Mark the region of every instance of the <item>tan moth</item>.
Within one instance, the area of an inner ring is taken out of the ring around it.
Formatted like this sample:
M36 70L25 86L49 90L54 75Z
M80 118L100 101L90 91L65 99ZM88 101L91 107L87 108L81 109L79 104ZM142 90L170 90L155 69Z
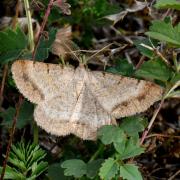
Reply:
M34 112L34 118L38 125L50 133L59 136L64 136L72 133L84 139L95 140L97 135L97 131L101 126L106 125L116 124L116 119L122 117L133 115L144 111L152 105L156 101L160 99L162 94L162 88L154 83L113 74L99 71L92 71L80 65L76 69L70 66L65 66L54 64L49 64L41 62L36 62L28 60L18 60L12 64L12 74L18 89L27 99L37 105Z

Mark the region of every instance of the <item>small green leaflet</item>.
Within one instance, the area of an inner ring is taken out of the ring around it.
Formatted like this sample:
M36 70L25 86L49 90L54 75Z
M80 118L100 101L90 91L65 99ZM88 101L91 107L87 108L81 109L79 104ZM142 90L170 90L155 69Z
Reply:
M0 63L3 64L7 63L8 62L16 59L20 56L23 51L27 49L27 47L28 43L27 38L22 30L18 27L14 30L13 30L9 28L4 31L1 31L0 34Z
M33 114L34 108L33 104L30 103L26 101L25 100L20 109L19 115L17 121L17 125L15 126L19 129L23 128L26 125L33 119ZM5 112L1 112L0 115L3 119L2 125L9 126L13 125L12 124L12 121L15 114L15 108L13 107L9 107Z
M35 57L36 60L43 60L47 58L49 54L49 52L53 42L54 42L56 35L57 29L53 28L49 31L48 37L47 39L43 36L42 36L38 47L37 50Z
M144 33L152 38L162 41L167 42L167 43L175 46L180 47L180 23L178 24L174 27L172 26L171 22L167 22L158 20L154 21L153 21L152 25L150 27L150 31L146 33Z
M102 167L100 169L99 176L104 180L110 180L118 174L119 170L119 166L117 162L112 158L108 158L102 165Z
M100 168L103 161L102 159L95 160L87 163L87 165L84 161L77 159L70 159L72 160L67 160L62 163L61 166L61 167L65 169L64 171L64 175L67 176L73 176L77 178L81 177L85 175L89 178L91 179L95 177L97 175L99 168Z
M120 142L122 143L117 143L115 144L115 148L119 154L119 158L122 160L126 159L139 155L144 152L144 148L140 147L138 143L136 142L134 142L134 138L131 138L126 141Z
M136 40L133 42L137 48L141 53L142 54L147 57L152 58L154 56L153 47L153 46L156 47L157 45L157 40L150 39L148 38L144 38L146 39ZM151 51L150 47L151 48L153 49ZM149 46L150 48L148 48Z
M123 179L132 180L143 180L141 174L138 169L138 167L133 164L124 164L126 165L121 165L120 168L120 175Z
M109 125L105 125L107 126L103 126L98 132L98 136L100 140L101 138L101 140L105 145L118 142L120 143L121 142L125 139L125 135L123 131L124 130L122 130L117 126Z
M159 80L165 82L171 78L172 72L170 68L168 67L167 66L161 59L154 59L143 63L141 67L135 72L135 75L138 77L145 78L153 80Z
M111 67L106 70L106 71L111 73L120 74L126 76L130 76L134 73L134 69L132 64L131 64L125 59L117 59L116 61L116 65L115 67Z
M69 178L65 176L64 177L64 172L60 165L60 163L55 163L51 165L49 165L48 170L48 178L52 180L68 180Z
M156 8L159 9L169 9L169 8L173 9L180 10L180 1L178 0L158 0L155 5Z
M144 130L147 123L145 119L141 117L135 116L131 116L133 117L128 117L123 119L121 125L120 124L121 129L123 129L129 136L133 136L140 132L142 132Z

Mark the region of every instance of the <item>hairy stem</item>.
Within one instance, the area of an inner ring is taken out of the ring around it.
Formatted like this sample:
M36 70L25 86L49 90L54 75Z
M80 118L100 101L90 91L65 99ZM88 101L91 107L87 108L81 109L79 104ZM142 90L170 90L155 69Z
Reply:
M28 23L28 37L29 41L30 51L33 52L34 50L34 37L33 32L32 21L30 9L29 2L28 0L24 0L24 5L27 19Z
M10 137L8 143L6 152L5 159L3 163L3 166L1 175L0 180L3 180L5 173L7 163L9 156L10 151L12 143L15 130L16 126L17 119L19 115L20 108L22 104L23 100L22 96L19 96L19 100L17 105L16 107L16 111L15 115L13 119L12 128L10 132Z
M36 53L41 37L43 32L49 16L51 11L51 9L53 5L54 0L50 0L46 11L45 14L43 21L41 25L40 31L38 35L37 42L34 49L32 56L32 57L34 61Z
M104 146L105 145L101 144L100 145L96 152L94 153L89 161L90 162L91 162L96 159L99 154L104 150Z

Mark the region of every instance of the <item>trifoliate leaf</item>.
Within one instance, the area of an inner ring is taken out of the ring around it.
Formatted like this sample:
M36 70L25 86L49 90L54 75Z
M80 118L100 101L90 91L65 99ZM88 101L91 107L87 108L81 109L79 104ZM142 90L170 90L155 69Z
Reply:
M108 158L102 165L102 167L100 169L99 176L104 180L110 180L118 173L119 167L118 163L112 158Z
M120 168L120 175L123 179L132 180L143 180L141 174L138 169L138 167L133 164L123 164L125 165L121 165Z
M61 166L63 168L65 168L64 173L65 176L73 176L77 178L81 177L86 174L87 169L86 168L86 162L85 164L82 160L76 159L70 159L72 160L67 160L62 163Z
M121 125L120 124L121 129L122 129L130 136L136 135L138 132L142 132L145 128L145 119L141 117L135 116L131 117L128 117L123 119Z
M170 9L168 8L173 9L180 10L180 1L178 0L158 0L155 5L156 8L159 9Z
M135 143L133 138L129 138L131 139L127 139L127 140L124 145L124 141L123 143L117 143L115 144L115 148L119 154L121 160L127 159L135 156L139 155L144 152L144 149L138 145L136 141Z
M122 142L124 140L125 136L124 132L119 127L111 125L105 125L107 126L103 126L98 132L98 136L100 140L101 138L101 140L105 145L117 142Z
M163 61L159 59L154 59L156 60L150 60L146 62L145 62L141 65L140 69L138 69L135 73L136 76L138 77L150 79L154 80L158 80L165 81L169 80L172 74L172 72L170 68L168 67L167 66Z
M154 21L153 21L152 25L150 27L150 31L146 33L146 34L152 38L157 39L161 41L163 41L176 46L179 47L180 47L180 23L174 27L172 26L171 22L167 22L158 20Z
M28 42L26 37L22 30L18 27L14 30L10 29L6 29L5 31L1 31L0 34L0 63L3 64L16 59L20 56L24 49L25 50L27 48Z

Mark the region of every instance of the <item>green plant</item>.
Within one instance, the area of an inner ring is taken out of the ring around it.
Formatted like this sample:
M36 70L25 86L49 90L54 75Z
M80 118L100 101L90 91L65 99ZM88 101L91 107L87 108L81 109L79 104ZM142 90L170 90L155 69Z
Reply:
M44 159L46 155L45 151L40 148L39 145L31 144L32 143L25 144L24 142L20 142L15 145L12 145L12 149L9 156L8 160L8 164L6 168L4 179L29 180L33 180L37 179L37 177L44 173L47 169L48 168L48 164ZM0 168L0 173L2 169L3 168Z

